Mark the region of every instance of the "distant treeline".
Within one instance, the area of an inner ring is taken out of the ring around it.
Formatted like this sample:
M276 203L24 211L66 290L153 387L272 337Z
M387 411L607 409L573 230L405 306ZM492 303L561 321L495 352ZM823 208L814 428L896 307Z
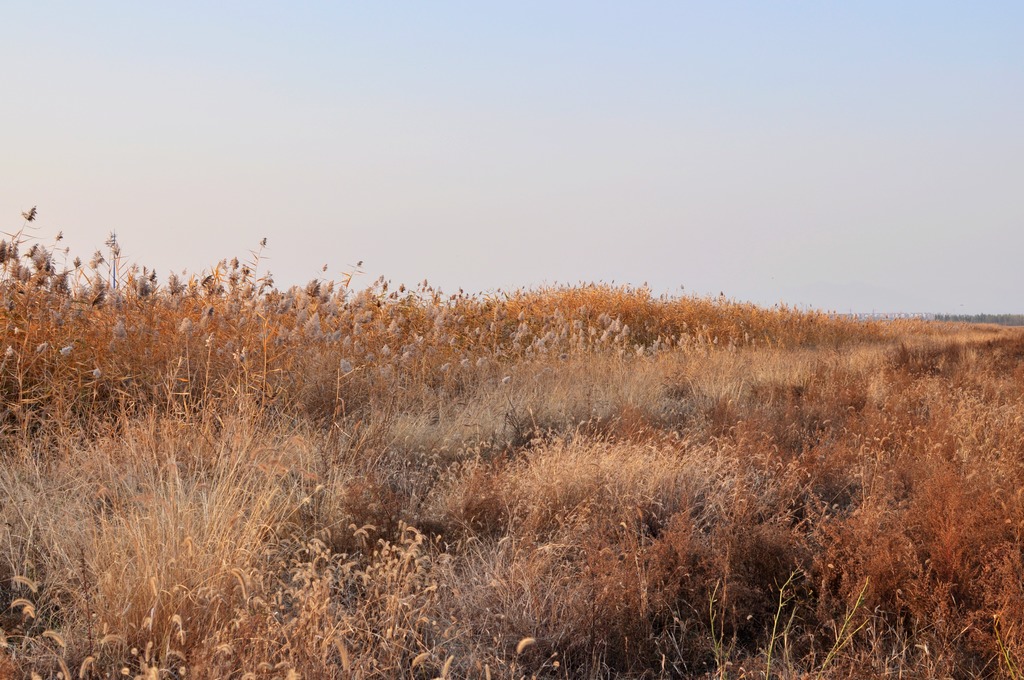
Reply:
M1024 326L1024 315L1020 314L987 314L965 315L953 315L937 314L935 318L940 321L946 321L995 324L1010 326Z

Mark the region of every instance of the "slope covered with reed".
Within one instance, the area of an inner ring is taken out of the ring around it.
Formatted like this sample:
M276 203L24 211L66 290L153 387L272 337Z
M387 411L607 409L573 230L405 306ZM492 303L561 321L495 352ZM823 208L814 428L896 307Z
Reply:
M0 542L0 677L254 677L259 678L660 677L1018 677L1024 653L1024 429L1024 335L1013 329L933 323L863 324L785 308L766 309L721 299L655 297L643 289L590 285L479 295L446 295L425 283L413 288L320 281L282 291L260 270L259 251L194 276L166 279L122 261L115 241L85 265L19 232L0 243Z

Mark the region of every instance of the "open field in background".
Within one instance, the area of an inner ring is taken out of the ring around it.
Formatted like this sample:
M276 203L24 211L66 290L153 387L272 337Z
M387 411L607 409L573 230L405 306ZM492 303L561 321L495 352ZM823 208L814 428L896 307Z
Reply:
M281 292L259 277L257 254L246 263L223 263L207 276L165 282L119 262L116 248L86 265L56 265L54 252L17 235L0 245L0 543L0 677L287 678L583 678L1022 677L1024 660L1024 335L1015 329L920 322L868 324L709 299L656 299L643 290L592 286L476 296L377 285L359 292L327 281Z

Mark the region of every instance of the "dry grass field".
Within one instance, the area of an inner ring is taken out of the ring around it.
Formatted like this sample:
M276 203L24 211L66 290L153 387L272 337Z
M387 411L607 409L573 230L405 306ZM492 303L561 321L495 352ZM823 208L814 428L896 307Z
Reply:
M481 295L445 295L425 283L413 289L320 282L284 291L260 275L259 252L194 278L165 280L122 262L115 242L84 265L19 231L0 244L0 677L84 678L1020 678L1024 667L1024 334L1010 329L918 322L866 325L788 309L765 309L721 299L659 299L644 290L596 285Z

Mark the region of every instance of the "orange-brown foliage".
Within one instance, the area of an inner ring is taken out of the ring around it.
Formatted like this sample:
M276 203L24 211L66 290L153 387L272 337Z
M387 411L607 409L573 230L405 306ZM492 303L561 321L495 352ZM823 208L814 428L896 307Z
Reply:
M381 281L361 290L323 280L282 292L258 272L259 260L223 262L205 275L161 284L149 271L123 266L116 244L92 265L59 270L53 252L20 233L0 243L0 401L0 535L7 557L0 561L0 675L254 677L850 677L1019 677L1024 650L1024 336L1011 330L924 323L865 324L792 309L767 309L721 299L655 297L645 289L584 285L483 295L445 295L425 284L411 291Z

